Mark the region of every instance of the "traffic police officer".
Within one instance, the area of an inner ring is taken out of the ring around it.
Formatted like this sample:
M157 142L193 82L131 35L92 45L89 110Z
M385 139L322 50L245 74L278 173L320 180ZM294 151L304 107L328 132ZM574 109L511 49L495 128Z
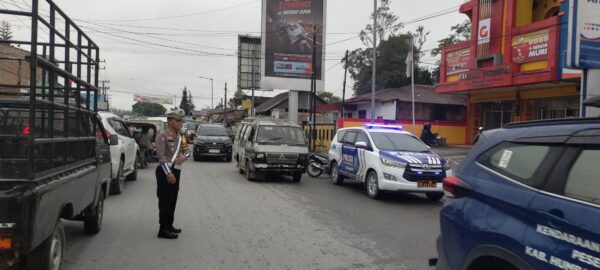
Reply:
M168 129L163 133L159 134L156 138L156 148L159 160L159 165L156 170L157 188L157 193L159 204L159 217L160 229L158 235L159 238L172 239L176 239L181 230L173 226L174 216L177 200L180 182L181 165L186 161L189 154L184 151L182 139L180 132L182 126L183 114L179 111L175 111L167 113Z

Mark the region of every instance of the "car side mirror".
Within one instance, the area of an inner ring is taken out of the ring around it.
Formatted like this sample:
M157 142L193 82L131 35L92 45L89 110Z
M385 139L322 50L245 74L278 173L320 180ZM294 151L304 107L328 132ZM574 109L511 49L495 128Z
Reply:
M117 134L112 134L111 136L110 134L109 140L109 144L112 146L118 145L119 143L119 139Z
M363 141L360 141L355 143L355 147L361 149L367 149L368 151L368 145L367 143Z

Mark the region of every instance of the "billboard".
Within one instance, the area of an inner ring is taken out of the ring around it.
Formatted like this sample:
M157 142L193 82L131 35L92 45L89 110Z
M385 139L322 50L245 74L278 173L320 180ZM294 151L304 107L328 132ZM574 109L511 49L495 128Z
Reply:
M538 61L547 59L548 55L549 35L549 29L538 31L514 37L512 41L513 58L513 62L518 63L524 63Z
M238 90L255 89L260 88L261 70L261 37L244 36L240 35L238 39Z
M326 0L263 0L262 51L262 72L261 87L268 89L284 89L306 91L310 90L310 81L313 69L317 79L317 90L322 90L324 83L324 72L323 68L325 51L324 46L325 42ZM315 47L316 55L316 66L313 67L313 37L316 33L316 43Z
M446 55L447 75L451 75L463 73L469 71L469 61L471 57L470 48L465 48L467 49L463 49L447 53Z
M571 0L569 3L569 19L568 23L569 27L567 57L567 67L587 69L596 69L600 68L600 15L600 1L580 0Z
M134 95L134 101L139 102L147 103L164 104L173 104L173 97L162 97L150 96Z

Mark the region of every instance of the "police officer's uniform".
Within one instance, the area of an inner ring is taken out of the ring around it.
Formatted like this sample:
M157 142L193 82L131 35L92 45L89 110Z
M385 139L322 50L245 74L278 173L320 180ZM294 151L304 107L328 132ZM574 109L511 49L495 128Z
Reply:
M181 230L173 227L174 217L180 182L181 165L175 165L175 160L185 153L183 149L182 137L179 132L172 134L168 130L156 136L156 148L160 165L156 168L157 194L159 202L159 218L160 228L158 237L163 238L173 239L177 238L177 234L181 232ZM167 175L171 173L175 174L176 180L176 184L171 184L167 182ZM168 118L182 119L181 115L175 112L167 114Z

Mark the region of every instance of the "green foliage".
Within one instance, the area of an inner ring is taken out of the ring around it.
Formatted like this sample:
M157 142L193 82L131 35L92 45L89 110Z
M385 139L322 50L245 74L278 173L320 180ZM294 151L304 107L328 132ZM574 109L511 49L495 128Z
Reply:
M13 38L13 34L10 23L4 20L1 22L0 23L0 40L10 40Z
M386 39L390 36L392 36L396 34L403 28L402 24L398 22L398 16L393 13L390 8L391 0L379 0L378 6L376 14L377 18L377 27L376 31L378 42ZM368 24L365 29L360 32L359 36L364 45L371 48L373 47L373 24ZM374 14L371 14L370 19L373 20Z
M191 113L195 108L194 103L193 105L192 97L191 93L187 90L187 87L184 87L183 91L182 89L182 97L179 108L185 111L185 115L191 115Z
M138 102L132 106L132 112L135 114L142 116L153 117L164 116L166 112L166 110L161 104L147 103Z
M324 91L317 94L322 99L328 104L340 102L341 100L341 98L337 96L336 96L331 92Z
M450 45L469 40L471 37L471 24L469 20L466 20L461 23L451 27L451 31L448 37L445 38L438 41L438 46L431 51L431 56L435 57L441 54L442 49ZM440 68L439 69L440 61L438 60L436 69L434 70L432 75L435 82L439 82Z
M416 35L409 32L389 37L387 40L380 43L378 47L377 78L377 90L388 88L402 87L411 83L411 79L406 76L406 60L410 47L410 40ZM353 90L355 95L360 95L370 93L371 89L372 73L372 49L368 48L366 49L356 49L350 53L348 61L348 70L354 82ZM433 84L433 80L431 76L431 72L425 68L419 67L418 64L422 49L420 44L416 44L415 53L415 83L429 85ZM422 40L426 39L426 35L423 29L423 35Z

